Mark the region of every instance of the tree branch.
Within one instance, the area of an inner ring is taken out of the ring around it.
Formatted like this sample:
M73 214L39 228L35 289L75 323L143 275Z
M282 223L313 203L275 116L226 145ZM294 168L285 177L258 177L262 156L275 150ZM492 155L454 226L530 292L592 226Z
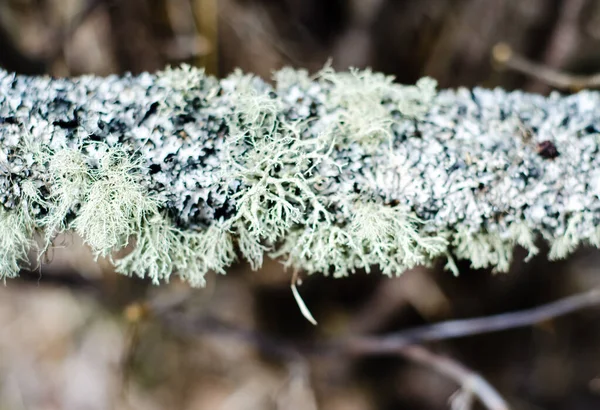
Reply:
M495 62L506 68L531 77L551 86L561 90L578 92L587 88L592 89L600 88L600 74L591 75L587 76L565 73L542 64L537 64L514 52L510 46L504 43L500 43L493 47L492 55Z
M57 232L76 230L98 256L113 256L119 272L151 278L155 284L176 272L193 285L203 285L206 270L224 273L239 252L257 268L266 254L284 259L286 265L311 273L319 272L341 276L378 265L384 274L396 275L415 265L432 263L437 257L449 257L448 267L458 273L452 256L471 261L472 267L508 271L514 246L524 246L531 256L537 253L536 241L542 238L550 242L550 258L563 258L581 244L599 245L600 180L598 152L600 94L586 91L570 96L544 96L500 90L466 89L436 91L433 79L423 79L413 86L403 86L370 70L338 74L326 66L316 77L288 68L274 74L275 87L251 75L236 73L220 81L190 67L157 73L123 77L58 79L0 74L0 272L13 277L26 257L36 231L44 238L39 249L46 250ZM137 243L132 252L120 259L114 255L132 241Z

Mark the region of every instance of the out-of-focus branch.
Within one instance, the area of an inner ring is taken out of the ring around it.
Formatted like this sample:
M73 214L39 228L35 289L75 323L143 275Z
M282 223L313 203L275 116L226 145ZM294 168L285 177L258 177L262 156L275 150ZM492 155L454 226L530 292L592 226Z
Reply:
M181 323L176 314L172 315L161 313L160 318L168 326L177 331L183 331L189 334L215 334L236 339L243 343L249 343L255 346L264 354L284 360L289 363L302 362L301 358L307 354L314 354L331 356L348 355L374 355L391 354L398 355L410 361L426 366L457 383L461 390L459 397L452 399L458 401L463 400L470 395L476 396L489 410L508 410L509 406L498 392L480 375L449 357L436 354L421 346L413 345L401 346L393 350L362 349L355 344L350 350L347 344L320 344L300 346L296 346L287 341L275 339L257 332L244 330L226 325L210 319L202 319L193 323ZM463 409L469 409L463 405Z
M538 80L558 89L576 92L588 88L600 88L600 74L587 76L568 74L541 64L535 63L518 54L508 45L504 43L499 43L493 49L492 54L493 60L501 66L537 79Z
M46 62L40 59L25 55L17 46L12 38L4 26L0 25L0 67L23 74L34 75L39 75L44 73L47 69Z
M373 352L394 351L404 346L420 343L452 339L524 327L545 321L589 307L600 305L600 289L592 289L592 290L529 309L495 315L476 318L452 320L426 325L381 336L371 337L350 338L348 343L352 348L356 347L359 351L372 350Z
M149 312L175 331L190 334L208 333L236 339L255 346L264 353L288 361L307 355L331 356L348 355L373 355L394 354L424 365L455 381L461 386L461 390L454 399L457 407L461 402L467 409L470 393L478 398L488 409L498 410L510 408L502 396L481 376L450 358L436 354L419 345L424 342L439 341L529 326L544 321L566 315L582 309L600 305L600 289L594 289L529 309L484 317L458 320L451 320L402 330L395 333L373 336L347 336L333 341L295 344L287 340L277 339L255 331L242 329L223 323L213 318L204 317L184 318L172 306L166 308L147 303Z
M396 351L397 354L411 361L421 364L454 381L461 387L459 393L451 398L453 402L452 409L461 410L468 410L471 408L470 403L472 395L479 399L484 406L490 410L509 410L509 405L498 392L485 378L453 359L446 356L436 354L421 346L414 345L400 348Z
M585 0L571 0L567 1L563 1L558 14L558 19L554 28L546 49L542 58L543 65L550 68L558 70L564 67L567 61L577 47L580 31L578 23L581 13L588 2ZM529 90L542 93L549 84L541 84L537 78L538 82L526 88Z

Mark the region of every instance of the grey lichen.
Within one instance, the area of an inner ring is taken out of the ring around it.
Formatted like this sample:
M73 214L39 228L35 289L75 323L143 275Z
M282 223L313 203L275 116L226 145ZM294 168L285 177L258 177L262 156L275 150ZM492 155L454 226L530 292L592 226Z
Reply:
M411 267L447 257L449 270L458 271L453 257L470 260L473 267L508 271L515 245L523 246L531 257L539 251L535 243L542 238L550 243L550 258L563 258L581 244L600 245L600 159L596 159L600 137L600 95L589 91L565 97L554 94L548 97L498 90L435 90L435 81L427 78L408 86L393 83L393 78L370 70L337 73L328 66L312 77L305 71L286 68L274 74L275 86L238 71L220 81L193 67L185 66L150 75L98 78L52 79L45 77L21 77L0 71L0 277L14 277L35 245L34 236L42 237L38 250L45 253L58 233L76 231L98 256L110 258L120 273L150 278L155 283L169 280L174 272L194 286L203 286L207 271L224 273L239 253L257 269L269 254L295 270L343 276L361 269L370 272L375 265L386 275L397 275ZM540 155L539 145L555 144L559 153L551 158Z

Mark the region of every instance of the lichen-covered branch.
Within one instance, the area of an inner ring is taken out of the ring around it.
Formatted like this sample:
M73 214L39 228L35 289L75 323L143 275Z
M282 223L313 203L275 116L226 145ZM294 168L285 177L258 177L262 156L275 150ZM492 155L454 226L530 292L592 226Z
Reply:
M284 69L274 74L274 86L256 77L237 72L220 81L186 65L154 74L101 78L89 76L71 79L23 77L0 71L0 276L15 276L35 246L42 254L59 232L76 231L98 256L113 258L119 272L149 277L157 283L175 273L194 285L203 285L206 271L223 272L240 254L258 268L265 254L280 258L293 268L339 276L378 265L384 274L395 275L416 264L429 264L440 256L448 259L448 268L455 270L454 258L469 259L474 268L487 267L507 271L515 244L535 255L540 237L550 243L550 258L563 258L581 243L600 245L600 160L596 158L600 135L600 94L586 91L570 96L543 96L499 90L469 89L435 91L435 81L425 78L412 87L395 84L392 78L366 70L337 73L327 67L313 77L301 70ZM134 250L119 259L113 255L131 242Z

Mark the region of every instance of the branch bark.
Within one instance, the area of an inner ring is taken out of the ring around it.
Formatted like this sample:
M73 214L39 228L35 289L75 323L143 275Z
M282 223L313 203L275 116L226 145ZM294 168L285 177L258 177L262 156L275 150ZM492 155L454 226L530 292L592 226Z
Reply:
M539 237L551 242L550 258L564 257L582 243L599 245L600 184L597 154L600 131L600 94L588 91L568 96L553 94L548 98L516 91L468 89L434 91L434 81L425 79L414 86L400 86L381 74L364 71L337 74L327 67L316 77L287 68L275 74L275 87L252 75L236 73L220 81L188 67L153 74L56 79L0 73L0 215L8 221L0 249L9 275L25 256L35 231L43 231L48 243L57 231L76 230L99 256L109 256L133 238L139 246L117 266L124 273L150 276L154 281L168 278L174 269L193 284L203 284L206 270L224 271L235 257L235 246L257 268L265 253L286 258L286 264L311 272L340 275L378 265L385 274L397 274L414 265L431 263L436 257L449 257L449 268L457 270L450 255L471 261L473 267L508 271L514 246L521 245L534 255Z

